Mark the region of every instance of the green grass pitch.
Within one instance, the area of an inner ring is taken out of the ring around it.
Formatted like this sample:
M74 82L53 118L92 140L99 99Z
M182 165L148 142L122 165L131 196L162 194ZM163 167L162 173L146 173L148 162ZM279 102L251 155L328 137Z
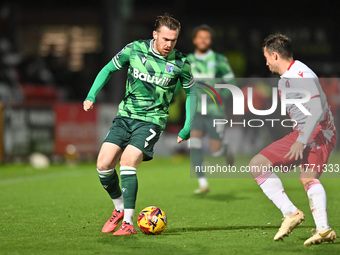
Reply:
M324 244L308 247L303 246L304 240L311 236L311 230L314 226L305 191L297 178L282 178L287 193L295 204L306 213L306 221L300 226L284 241L274 242L273 237L281 223L282 215L265 196L252 178L228 178L210 179L211 191L207 196L194 196L193 191L197 186L197 180L189 177L189 157L177 156L170 158L157 158L150 162L143 163L138 170L139 190L136 208L136 214L146 206L154 205L163 209L168 217L168 227L160 236L147 236L138 230L138 234L133 236L115 236L101 233L101 227L109 217L113 208L111 200L99 183L94 164L80 164L76 166L55 165L43 170L37 170L27 165L1 165L0 173L0 254L210 254L340 254L340 241L336 240L334 244ZM340 178L323 178L322 180L328 195L328 212L331 226L340 234L340 209L339 190ZM250 158L238 157L236 161L237 165L246 165ZM339 153L332 155L330 162L336 163Z

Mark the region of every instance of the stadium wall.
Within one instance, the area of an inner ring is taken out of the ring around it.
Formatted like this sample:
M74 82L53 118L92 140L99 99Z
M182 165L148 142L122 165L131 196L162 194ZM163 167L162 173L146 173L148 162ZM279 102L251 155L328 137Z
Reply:
M48 156L56 160L62 160L65 155L65 150L68 145L75 145L79 159L94 159L98 153L99 147L117 111L117 106L108 104L99 105L89 112L84 111L80 102L78 103L59 103L48 106L24 105L8 106L0 107L0 119L2 120L0 124L0 158L1 162L24 161L34 152L38 152Z
M3 151L3 134L2 136L3 132L3 123L2 112L3 106L0 102L0 121L1 119L0 124L0 163L3 162L3 156L4 158Z

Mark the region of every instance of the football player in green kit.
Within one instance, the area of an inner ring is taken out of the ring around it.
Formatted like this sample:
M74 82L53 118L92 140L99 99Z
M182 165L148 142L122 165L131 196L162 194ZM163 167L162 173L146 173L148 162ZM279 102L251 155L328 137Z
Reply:
M98 74L83 104L84 110L88 111L93 108L96 96L109 79L112 73L128 66L125 96L119 106L118 112L100 150L97 161L97 169L101 183L112 199L115 208L112 215L102 228L103 233L113 232L117 227L120 221L124 221L121 226L113 235L129 235L137 233L133 225L133 221L138 184L136 174L139 164L143 161L151 160L153 156L153 148L165 127L168 114L169 104L174 94L175 87L178 82L182 85L187 95L186 104L186 119L183 129L178 133L177 142L179 143L190 138L190 97L192 102L195 94L190 92L194 83L190 65L185 56L174 48L180 31L180 23L169 15L157 16L153 33L153 39L135 41L125 46ZM119 178L115 168L119 160L120 165L121 189L119 185Z
M213 33L213 31L211 27L207 25L200 25L193 30L193 43L195 47L195 52L187 56L192 68L192 72L196 82L200 83L201 82L214 87L214 84L219 84L224 83L235 84L234 74L230 66L226 57L213 51L211 48ZM225 110L223 106L214 104L213 100L207 103L207 111L208 115L201 115L200 111L201 107L197 107L197 111L195 115L191 130L190 147L191 162L193 166L202 166L203 161L202 144L202 139L205 132L209 135L210 149L211 155L214 157L225 156L228 164L232 165L234 160L230 150L228 150L228 145L223 143L223 141L225 130L225 125L218 125L213 128L213 119L225 119ZM203 172L197 172L199 187L194 193L197 194L201 194L209 192L209 187L208 182ZM223 90L219 94L223 100L226 100L230 94L229 90Z

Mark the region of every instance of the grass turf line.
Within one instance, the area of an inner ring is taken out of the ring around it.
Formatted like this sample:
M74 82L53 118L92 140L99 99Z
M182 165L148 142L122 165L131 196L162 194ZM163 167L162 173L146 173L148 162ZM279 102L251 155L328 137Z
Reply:
M171 158L159 158L142 164L138 169L139 189L136 208L136 214L146 206L155 205L163 209L168 217L168 227L161 236L146 236L139 231L135 236L117 237L99 232L102 226L109 217L113 207L109 197L100 185L95 169L95 164L80 164L75 167L56 165L44 170L36 170L26 165L5 165L0 168L0 254L176 254L339 254L339 242L309 247L304 247L303 243L311 234L310 230L315 226L309 209L307 197L298 179L282 179L287 193L295 204L306 213L306 221L282 242L274 242L272 239L281 223L281 214L265 196L255 182L251 178L235 179L237 178L210 179L211 191L207 196L194 196L193 191L197 186L197 180L189 177L189 161L187 157L178 156ZM327 190L329 221L333 228L340 234L340 203L337 196L339 179L323 178L322 182ZM239 157L235 164L248 164L249 158ZM332 156L330 162L336 163L337 154Z

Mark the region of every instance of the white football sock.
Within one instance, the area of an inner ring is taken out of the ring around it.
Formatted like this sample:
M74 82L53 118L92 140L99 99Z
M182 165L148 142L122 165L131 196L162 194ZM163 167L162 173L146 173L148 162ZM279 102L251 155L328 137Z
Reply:
M316 226L316 230L325 230L330 228L329 223L328 225L327 208L327 200L326 193L322 184L317 180L315 180L315 184L311 185L307 192L308 198L309 198L309 202L312 213Z
M294 205L290 200L286 194L282 183L278 176L274 173L268 171L263 173L256 178L255 179L263 191L270 200L276 205L278 209L280 209L284 217L286 217L291 215L295 213L297 208Z
M224 146L222 146L220 150L216 152L211 153L212 156L215 157L219 157L223 155L225 150L224 151Z
M204 177L199 177L198 179L199 187L208 187L208 185L207 178L203 176Z
M124 202L122 194L121 196L115 199L112 199L114 205L116 210L120 212L123 212L124 210Z
M124 209L124 214L123 223L124 221L130 224L131 225L133 225L133 220L135 209Z

